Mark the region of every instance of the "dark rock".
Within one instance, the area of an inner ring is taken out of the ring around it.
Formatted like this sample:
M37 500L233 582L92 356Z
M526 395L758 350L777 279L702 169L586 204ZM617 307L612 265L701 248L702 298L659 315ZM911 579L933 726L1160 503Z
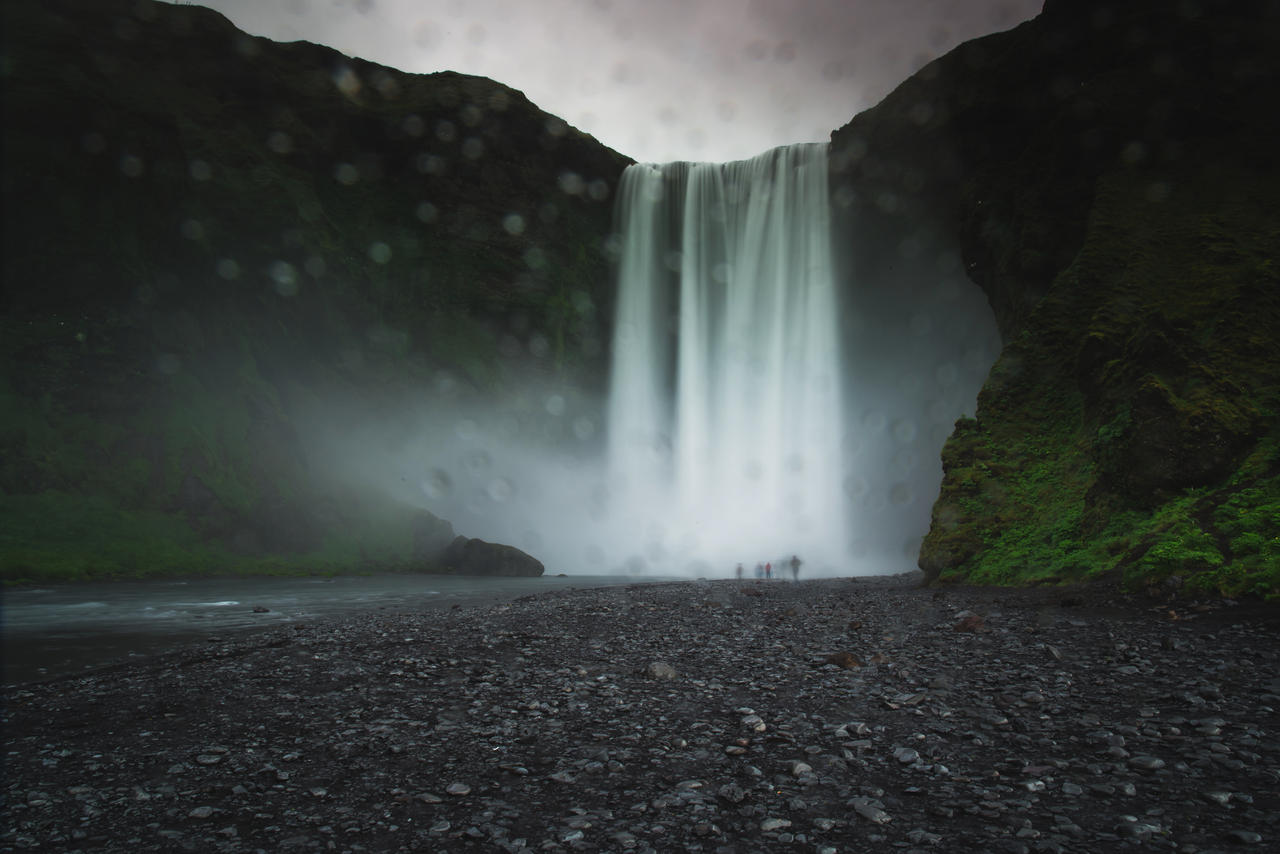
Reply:
M861 661L851 653L846 651L842 651L829 654L825 657L824 662L828 664L832 664L846 669L855 668L863 666L863 662Z
M679 677L676 669L666 662L658 661L648 663L644 670L644 674L651 679L662 680L673 680Z
M449 572L460 575L536 577L543 575L544 567L541 562L517 548L509 545L490 543L479 539L457 536L442 554L441 561Z

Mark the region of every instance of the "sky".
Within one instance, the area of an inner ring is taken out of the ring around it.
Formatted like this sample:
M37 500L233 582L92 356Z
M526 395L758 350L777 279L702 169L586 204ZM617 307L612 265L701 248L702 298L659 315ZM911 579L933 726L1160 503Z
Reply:
M721 162L748 158L782 144L825 141L856 114L872 106L923 65L968 39L1010 28L1039 13L1043 0L206 0L200 4L221 12L243 31L281 41L307 40L406 72L425 73L447 70L485 76L524 92L535 104L637 161L659 163L680 160Z

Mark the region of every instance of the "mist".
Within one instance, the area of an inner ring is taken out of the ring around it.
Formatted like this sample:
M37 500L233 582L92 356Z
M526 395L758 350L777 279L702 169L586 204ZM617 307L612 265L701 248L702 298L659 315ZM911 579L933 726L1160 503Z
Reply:
M547 573L725 577L737 566L802 558L802 577L890 574L913 570L942 478L940 450L957 417L974 414L976 394L1001 347L987 299L964 273L958 248L928 230L871 218L860 238L821 249L831 258L788 263L830 267L836 293L833 304L817 311L831 327L824 334L810 319L799 335L806 342L831 336L832 366L816 373L835 384L818 396L834 409L816 409L794 396L774 400L783 435L810 421L799 446L760 448L758 394L739 407L709 383L699 391L723 417L707 417L697 456L715 457L694 489L676 473L683 443L673 412L689 405L689 390L679 391L672 353L650 352L639 361L660 378L638 405L619 406L620 386L646 382L619 370L619 351L635 322L619 298L612 386L602 394L565 381L522 345L506 347L504 392L484 394L445 370L372 409L362 398L320 399L297 424L310 460L343 484L451 522L455 533L516 546L544 562ZM671 304L655 322L658 338L689 336L676 296L667 295ZM785 388L810 369L798 364L794 344L783 344L775 381ZM662 248L667 268L656 279L669 289L698 274ZM639 422L648 423L644 453L619 457L619 439ZM628 251L621 200L615 221L620 290ZM806 241L788 214L785 240ZM819 222L827 229L831 204L823 192ZM763 376L759 365L737 382L755 383ZM790 288L801 278L792 270L785 277ZM769 478L771 453L780 475ZM709 378L733 373L717 367Z

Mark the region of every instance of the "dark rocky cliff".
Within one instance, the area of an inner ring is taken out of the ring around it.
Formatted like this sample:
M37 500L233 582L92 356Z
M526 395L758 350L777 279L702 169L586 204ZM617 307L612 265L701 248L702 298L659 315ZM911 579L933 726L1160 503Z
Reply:
M900 238L921 233L960 238L969 276L988 294L1005 346L980 396L976 419L960 420L943 453L945 478L919 562L930 578L984 582L1072 579L1119 572L1131 585L1182 584L1234 593L1273 593L1280 571L1280 163L1274 153L1280 125L1273 102L1280 85L1280 3L1186 3L1053 0L1039 17L1009 32L969 42L915 74L882 103L833 134L833 186L839 229L872 228Z
M408 75L307 43L279 44L248 36L208 9L138 0L22 0L3 8L3 293L0 297L0 576L12 578L269 568L272 560L320 565L385 564L410 553L415 522L403 512L374 513L368 496L335 489L317 475L322 463L300 443L297 426L307 410L338 398L376 410L423 388L448 389L452 400L500 395L531 378L598 390L613 287L606 250L614 183L628 161L499 83L455 74Z

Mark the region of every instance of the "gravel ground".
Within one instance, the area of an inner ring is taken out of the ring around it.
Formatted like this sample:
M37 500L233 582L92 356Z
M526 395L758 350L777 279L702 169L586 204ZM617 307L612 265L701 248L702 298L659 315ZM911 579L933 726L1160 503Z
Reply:
M1263 851L1280 847L1280 607L1122 598L1102 590L919 589L909 578L773 582L692 582L552 592L504 604L411 615L380 614L243 635L73 677L5 687L4 851L473 851L940 852Z

